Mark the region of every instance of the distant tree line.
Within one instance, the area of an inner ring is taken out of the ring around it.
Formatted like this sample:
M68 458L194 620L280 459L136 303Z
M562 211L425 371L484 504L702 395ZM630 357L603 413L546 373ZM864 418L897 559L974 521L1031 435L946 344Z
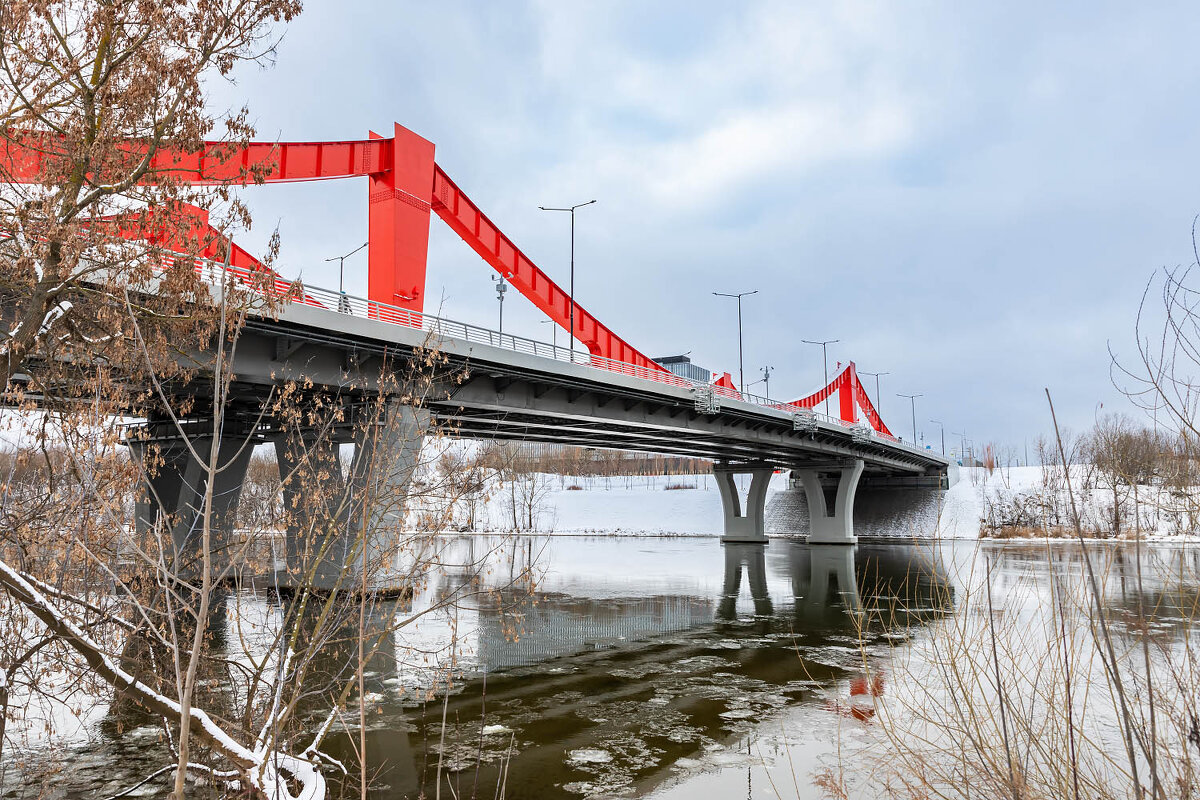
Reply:
M484 466L512 471L588 477L623 476L665 476L706 474L711 472L712 462L707 459L564 445L552 445L528 443L488 443L480 453L480 461Z

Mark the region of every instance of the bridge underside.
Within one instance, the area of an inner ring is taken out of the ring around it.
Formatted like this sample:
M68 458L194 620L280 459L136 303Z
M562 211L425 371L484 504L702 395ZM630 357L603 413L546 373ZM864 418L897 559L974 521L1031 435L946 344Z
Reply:
M726 541L763 542L766 488L776 470L788 469L806 492L815 537L827 543L855 542L851 511L860 476L882 481L942 482L947 464L939 456L830 421L798 417L781 409L723 398L717 407L699 400L693 387L664 384L601 369L450 338L436 339L424 331L302 307L291 307L277 320L250 320L239 339L232 365L236 380L227 414L259 442L279 442L286 436L283 423L263 414L279 385L293 380L349 409L360 409L381 395L380 385L397 386L396 378L436 347L444 374L424 395L421 414L443 434L472 439L550 443L705 458L714 461L725 512ZM356 460L380 457L400 465L386 482L398 491L407 484L424 430L407 422L397 427L397 436L384 437L383 445L363 444ZM307 521L308 528L326 530L313 541L339 543L359 491L353 474L335 480L346 498L338 511ZM193 396L195 422L202 427L213 394L202 378L174 389ZM158 494L179 497L144 517L187 520L188 494L183 489ZM744 499L735 477L750 476ZM181 545L191 534L181 529L175 537ZM196 352L191 363L202 363L210 356ZM176 484L188 483L182 466ZM365 552L348 556L364 563ZM230 502L236 502L236 489L229 489Z
M914 460L888 453L883 447L851 446L846 433L821 429L801 434L793 430L791 419L769 420L727 415L718 420L685 404L600 394L589 391L552 388L531 381L479 378L461 387L448 401L431 404L438 419L455 435L463 438L513 440L689 456L734 463L770 463L782 468L810 468L839 466L848 460L868 458L870 475L922 475L927 470Z
M873 482L943 484L946 461L929 453L832 422L810 420L802 426L793 414L740 401L724 401L718 409L707 407L685 388L654 383L575 364L567 364L494 347L444 340L433 343L446 358L447 378L429 392L425 404L440 432L465 439L535 442L705 458L714 461L725 512L725 541L764 542L766 486L775 470L789 470L808 498L813 541L848 543L855 541L853 526L854 495L861 477ZM387 334L409 336L409 340L389 344L296 326L283 329L278 324L252 328L239 346L238 376L246 383L242 397L265 391L292 373L351 397L371 394L371 371L403 368L404 361L432 343L424 333L387 325Z
M865 474L880 476L931 476L945 474L945 461L933 454L822 421L798 430L794 414L727 399L716 413L699 410L695 396L684 387L658 384L577 364L568 364L504 349L446 340L433 343L446 358L447 380L429 393L426 405L445 432L465 438L530 441L700 457L735 463L768 462L780 468L838 468L853 460L863 459ZM374 325L394 341L362 338L281 322L251 324L239 344L235 370L241 381L238 396L252 402L283 380L299 377L348 396L369 395L380 369L397 369L418 350L432 343L423 331L350 318L347 322ZM301 314L321 313L301 307Z

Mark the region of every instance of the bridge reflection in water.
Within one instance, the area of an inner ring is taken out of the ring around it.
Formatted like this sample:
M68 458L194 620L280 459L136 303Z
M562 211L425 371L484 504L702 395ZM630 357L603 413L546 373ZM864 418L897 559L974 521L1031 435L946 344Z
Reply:
M874 612L862 635L869 649L880 644L890 625L920 624L950 611L951 592L934 550L915 546L813 546L778 539L767 545L725 544L719 553L710 540L661 544L611 540L553 541L545 590L496 593L474 610L473 660L477 671L456 682L444 709L450 724L443 742L441 696L427 709L407 702L413 694L384 693L367 738L372 763L380 765L378 798L434 796L438 755L458 797L493 788L505 769L508 797L574 797L646 791L673 774L673 764L727 748L758 722L794 703L822 704L829 689L849 683L863 673L857 631L864 610ZM627 561L658 555L661 571L647 563L645 581L634 574L615 574L597 583L582 574L591 547L626 550ZM332 741L334 756L351 756L350 740ZM374 685L398 687L379 663ZM707 575L691 573L700 557L711 559ZM578 551L580 575L569 576L572 547Z
M711 539L552 538L519 540L494 567L492 590L533 560L547 563L535 593L494 593L488 602L460 610L456 618L467 645L445 709L448 726L443 744L441 695L423 708L419 688L429 686L423 655L444 655L448 627L387 638L365 679L369 698L368 747L376 798L433 797L439 756L457 797L492 796L504 770L508 797L643 796L691 762L746 766L730 748L772 729L809 737L790 754L802 776L808 744L830 745L845 717L870 721L871 698L891 688L864 674L862 660L953 610L954 591L978 590L990 564L996 603L1033 622L1046 602L1052 577L1079 582L1083 569L1081 548L1070 543L957 543L814 548L792 541L718 547ZM1113 616L1152 609L1152 635L1164 642L1184 642L1200 600L1200 550L1187 545L1153 544L1137 555L1130 545L1089 545ZM126 703L114 702L93 738L63 756L64 771L54 791L69 799L97 796L97 787L131 785L170 758L153 719ZM210 624L212 650L231 659L244 657L243 647L269 646L273 621L287 605L249 590L222 596ZM383 601L367 619L368 632L383 633L391 606L419 613L438 595L469 584L465 572L449 570L411 601ZM352 675L357 622L327 635L324 657L310 667L324 675ZM231 682L205 675L201 700L211 712L232 714ZM350 730L328 742L330 752L354 764L356 712L345 720ZM445 538L449 551L461 546L464 564L496 544L482 537ZM314 726L324 719L324 706L310 709ZM335 789L335 795L356 793L357 784Z

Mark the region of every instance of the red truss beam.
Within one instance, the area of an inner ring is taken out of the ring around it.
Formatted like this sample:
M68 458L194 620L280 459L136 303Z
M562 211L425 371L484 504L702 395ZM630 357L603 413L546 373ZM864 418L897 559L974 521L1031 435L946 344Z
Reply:
M371 132L368 140L327 142L257 142L239 146L209 141L197 152L161 151L151 160L150 174L192 185L244 184L307 181L368 176L368 299L422 313L427 263L430 211L434 211L490 265L564 330L570 329L572 299L510 241L434 162L434 144L397 124L390 139ZM622 339L590 313L574 303L575 336L594 355L654 370L666 370ZM21 144L10 142L0 156L3 168L17 179L34 182L56 153L54 137L33 135ZM125 149L131 164L145 151L144 145L132 142ZM229 242L238 261L252 260L249 254Z
M489 264L544 313L565 330L570 330L571 298L521 251L459 188L440 167L435 166L433 200L433 210ZM663 370L661 366L635 349L575 302L574 336L584 344L592 354L650 369Z
M367 140L323 142L260 142L237 146L209 141L197 152L161 151L149 164L151 174L193 185L272 183L368 177L368 299L422 313L431 211L435 213L477 253L563 330L570 330L572 299L500 230L435 162L433 144L396 123L391 139L372 132ZM257 270L266 269L254 257L210 228L205 213L187 206L178 216L179 232L149 238L180 249L191 239L205 242L200 255L222 261L227 250L234 266ZM573 335L594 355L656 371L665 369L637 350L575 302ZM856 423L860 407L872 429L890 435L859 380L852 362L829 385L791 405L812 408L837 392L841 420ZM15 179L34 183L57 153L53 136L30 136L22 143L9 142L0 153L0 167ZM146 149L132 141L124 150L132 164Z

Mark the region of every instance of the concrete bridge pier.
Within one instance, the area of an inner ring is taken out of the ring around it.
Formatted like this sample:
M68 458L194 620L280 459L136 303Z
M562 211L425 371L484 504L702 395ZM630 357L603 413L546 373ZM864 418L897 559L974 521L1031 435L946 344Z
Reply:
M853 544L858 541L854 531L853 515L855 496L860 478L864 469L864 460L856 459L839 468L833 469L796 469L791 473L802 485L809 509L810 523L808 542L812 544Z
M319 589L360 590L364 570L371 591L390 593L407 589L401 556L404 523L410 486L430 419L426 410L396 401L357 413L351 434L319 437L294 434L277 440L275 444L288 518L287 542L288 574L276 578L289 589L304 585ZM353 443L354 455L348 470L343 469L339 451L344 443Z
M135 531L140 539L159 530L169 530L172 565L181 575L194 575L200 567L205 501L209 483L209 463L215 450L217 472L212 481L212 513L210 519L211 552L217 569L224 565L236 523L235 515L253 448L248 432L242 431L231 421L220 434L214 435L212 421L207 419L182 420L178 427L171 421L152 421L131 430L125 437L131 456L142 472L142 485L135 506Z
M721 541L725 543L767 543L765 527L766 492L775 469L772 465L756 464L738 464L718 463L712 467L722 502L724 517L724 534ZM751 474L751 481L744 510L736 481L736 475Z
M343 567L353 555L353 538L348 535L351 515L350 500L340 456L341 439L331 436L320 437L306 431L299 435L281 436L275 440L274 445L284 498L284 511L287 523L286 538L287 574L276 574L277 584L289 587L310 585L333 588L344 571Z
M403 547L405 521L413 476L419 464L424 437L430 426L430 413L425 409L395 401L390 403L370 424L362 426L355 432L355 454L349 477L355 520L351 523L364 542L364 552L358 563L387 588L402 578L404 570Z

